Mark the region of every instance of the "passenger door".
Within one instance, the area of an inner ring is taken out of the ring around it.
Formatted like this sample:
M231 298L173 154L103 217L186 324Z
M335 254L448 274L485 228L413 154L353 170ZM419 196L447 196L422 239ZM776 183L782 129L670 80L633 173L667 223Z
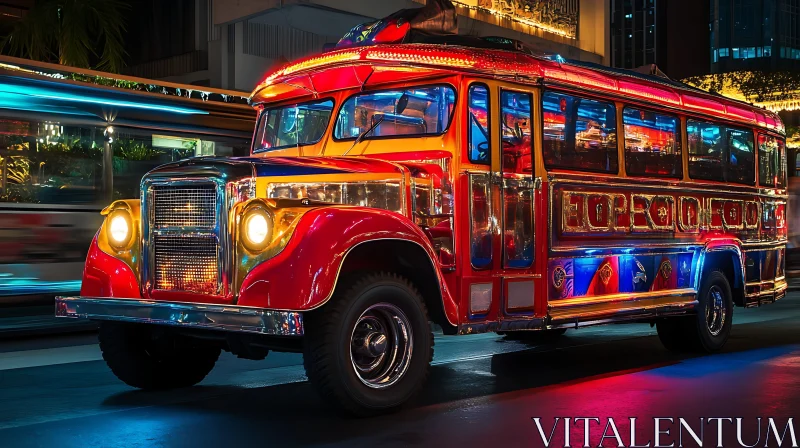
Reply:
M501 231L500 245L501 249L500 262L497 268L501 270L502 280L501 290L502 298L502 314L507 316L522 313L530 314L534 307L534 278L533 274L535 254L535 206L539 182L535 177L533 130L533 108L534 98L531 92L501 88L499 94L500 173L495 173L495 183L499 189L500 202L498 223Z
M534 210L537 199L537 182L534 177L533 110L534 95L528 92L473 82L469 87L467 123L468 160L474 166L481 165L481 169L469 170L466 199L469 203L469 262L463 279L465 292L464 317L472 323L501 321L507 317L532 317L534 305L534 254L536 250L534 238Z

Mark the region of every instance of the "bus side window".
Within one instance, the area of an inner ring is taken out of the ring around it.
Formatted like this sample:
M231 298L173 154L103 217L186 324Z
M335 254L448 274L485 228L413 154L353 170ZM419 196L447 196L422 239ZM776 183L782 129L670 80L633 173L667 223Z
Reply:
M470 162L481 164L490 164L490 122L489 95L488 86L481 84L472 84L469 89L468 110L469 128L468 126L469 140L468 155Z
M531 105L533 97L527 93L507 91L503 90L501 94L501 120L503 163L504 171L513 173L526 174L532 173L532 144L531 133L532 111Z
M543 144L545 165L549 168L562 168L572 170L611 173L616 173L618 169L616 135L616 109L613 103L599 101L553 92L545 92L543 96L544 122Z
M754 142L753 131L727 128L728 146L727 170L728 176L727 181L743 184L752 185L755 183L755 169Z
M784 140L763 134L758 134L759 160L759 184L763 186L778 187L784 187L786 184L786 165L785 144Z
M689 119L687 123L687 132L689 151L689 174L691 178L718 181L723 181L751 185L755 183L754 150L754 144L752 131L741 130Z
M701 122L689 119L687 123L687 131L689 158L689 176L694 179L725 181L725 162L726 143L722 133L722 127L715 124Z
M626 107L623 112L625 147L625 159L627 173L631 175L659 177L682 178L682 171L680 125L680 121L677 117Z

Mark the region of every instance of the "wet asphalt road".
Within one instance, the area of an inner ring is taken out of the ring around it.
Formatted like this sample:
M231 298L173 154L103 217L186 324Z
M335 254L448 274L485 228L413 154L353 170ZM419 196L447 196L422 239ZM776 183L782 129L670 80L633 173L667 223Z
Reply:
M117 381L100 358L93 335L0 342L0 446L84 447L215 446L437 446L544 446L532 417L540 417L547 436L556 417L597 417L603 426L613 417L625 444L630 443L628 417L638 417L637 443L643 445L653 437L653 417L682 417L691 422L713 417L744 417L746 444L756 441L758 418L773 417L781 427L793 416L799 438L800 432L800 293L792 293L779 303L752 310L735 309L733 335L722 353L711 356L676 356L664 350L649 325L631 324L572 330L556 343L534 346L508 341L494 334L459 337L437 336L434 363L426 389L407 409L393 415L367 419L349 419L324 405L304 378L300 355L273 353L264 361L246 361L224 354L215 370L198 387L165 392L140 392ZM583 446L583 423L571 427L571 446ZM703 437L707 446L716 446L716 426L708 424ZM590 445L597 446L604 427L591 423ZM725 431L725 446L738 446L733 425ZM563 426L557 426L553 438L564 447ZM616 446L614 439L606 439L604 446ZM764 423L759 446L765 445ZM684 446L693 446L684 433Z

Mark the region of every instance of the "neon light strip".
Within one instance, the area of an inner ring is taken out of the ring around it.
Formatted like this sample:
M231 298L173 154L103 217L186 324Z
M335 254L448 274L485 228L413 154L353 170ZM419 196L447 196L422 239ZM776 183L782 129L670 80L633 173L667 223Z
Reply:
M67 102L98 105L141 109L182 114L207 115L208 112L202 110L163 105L121 100L113 100L89 96L76 95L58 91L54 89L47 89L2 83L0 86L0 93L11 95L18 97L22 100L26 97L54 100Z
M114 77L111 73L106 76L69 71L69 67L63 67L62 71L56 72L48 72L0 62L0 69L47 77L59 80L68 80L101 87L113 87L138 92L144 92L157 93L185 98L192 98L204 101L210 101L226 103L247 104L247 97L203 90L195 86L187 86L183 88L176 86L167 86L159 84L154 80L145 80L153 82L146 83Z

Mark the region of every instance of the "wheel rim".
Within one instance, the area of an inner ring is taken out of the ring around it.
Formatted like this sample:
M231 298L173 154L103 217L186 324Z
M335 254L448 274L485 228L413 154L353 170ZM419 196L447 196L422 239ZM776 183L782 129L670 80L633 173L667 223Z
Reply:
M408 369L413 351L413 335L410 323L404 312L394 305L386 303L378 303L367 308L358 319L351 334L350 347L350 358L355 372L360 381L368 387L377 389L391 386L401 379Z
M716 336L720 334L725 323L727 310L725 305L723 292L719 286L714 285L709 289L707 306L705 311L707 328L712 336Z

